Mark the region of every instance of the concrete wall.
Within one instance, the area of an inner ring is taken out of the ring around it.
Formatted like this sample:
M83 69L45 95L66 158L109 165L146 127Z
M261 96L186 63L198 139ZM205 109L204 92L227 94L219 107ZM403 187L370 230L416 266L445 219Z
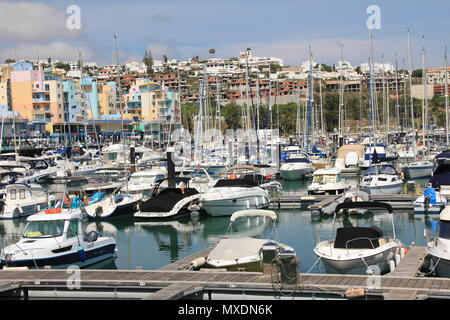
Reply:
M423 99L424 94L423 90L424 91L423 85L412 85L411 90L411 94L413 98L419 99ZM429 99L433 98L434 94L434 89L433 85L425 85L425 90L426 98Z

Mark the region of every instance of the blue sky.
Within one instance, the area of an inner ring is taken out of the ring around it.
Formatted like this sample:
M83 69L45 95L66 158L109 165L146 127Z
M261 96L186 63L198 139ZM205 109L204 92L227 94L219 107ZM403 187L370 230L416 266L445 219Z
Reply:
M308 45L311 45L315 60L330 64L335 63L340 57L339 43L344 44L344 57L356 65L367 61L369 48L366 10L369 5L378 5L381 10L381 30L373 30L375 60L394 62L397 53L400 68L406 55L406 29L410 29L413 54L413 68L420 68L421 36L425 35L426 59L427 68L442 65L444 46L450 43L449 1L404 1L359 0L327 1L322 0L308 1L281 0L237 1L168 0L164 1L143 0L115 1L98 0L22 1L0 0L0 8L8 8L7 13L0 14L0 61L12 55L18 58L46 57L50 54L59 59L76 60L79 51L83 52L85 59L106 63L112 62L112 36L117 33L120 61L141 59L146 49L151 49L155 58L160 59L164 53L170 58L186 59L196 55L208 57L208 48L215 48L217 57L227 57L238 56L239 50L250 47L257 56L277 56L283 58L287 64L296 65L306 60ZM65 26L66 8L74 4L80 6L82 25L81 31L68 30Z

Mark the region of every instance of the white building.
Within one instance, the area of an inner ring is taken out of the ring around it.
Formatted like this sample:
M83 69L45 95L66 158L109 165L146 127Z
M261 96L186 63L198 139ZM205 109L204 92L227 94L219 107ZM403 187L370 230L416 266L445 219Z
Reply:
M388 63L373 63L372 69L373 68L372 72L375 73L381 73L386 72L384 73L391 72L395 72L395 68L392 64ZM369 65L368 63L364 63L360 65L360 69L362 73L367 74L369 73Z
M445 67L440 67L438 68L433 69L429 69L426 71L426 75L427 83L430 84L445 84ZM450 67L448 67L447 72L447 81L450 85Z
M273 57L256 57L252 55L252 51L249 47L248 49L240 51L239 63L244 64L248 63L249 66L252 67L267 66L271 64L277 64L281 66L285 65L282 59Z

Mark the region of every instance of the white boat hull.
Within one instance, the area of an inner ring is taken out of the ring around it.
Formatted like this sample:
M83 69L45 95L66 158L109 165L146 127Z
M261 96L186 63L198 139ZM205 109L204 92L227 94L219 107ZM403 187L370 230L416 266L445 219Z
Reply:
M202 209L206 211L208 215L213 216L229 216L237 211L251 209L259 209L268 208L270 201L266 196L258 195L252 195L239 198L235 198L203 201L202 204Z

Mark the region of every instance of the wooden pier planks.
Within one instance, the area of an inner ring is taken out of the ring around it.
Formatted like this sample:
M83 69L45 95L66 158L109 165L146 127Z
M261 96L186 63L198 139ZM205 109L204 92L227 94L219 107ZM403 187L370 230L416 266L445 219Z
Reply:
M145 300L177 300L182 298L186 296L203 290L203 286L199 286L191 283L174 283L142 299Z
M389 275L400 277L414 277L420 269L423 263L423 259L424 259L426 255L425 246L412 246L408 252L400 262L398 266L397 265L396 270Z

